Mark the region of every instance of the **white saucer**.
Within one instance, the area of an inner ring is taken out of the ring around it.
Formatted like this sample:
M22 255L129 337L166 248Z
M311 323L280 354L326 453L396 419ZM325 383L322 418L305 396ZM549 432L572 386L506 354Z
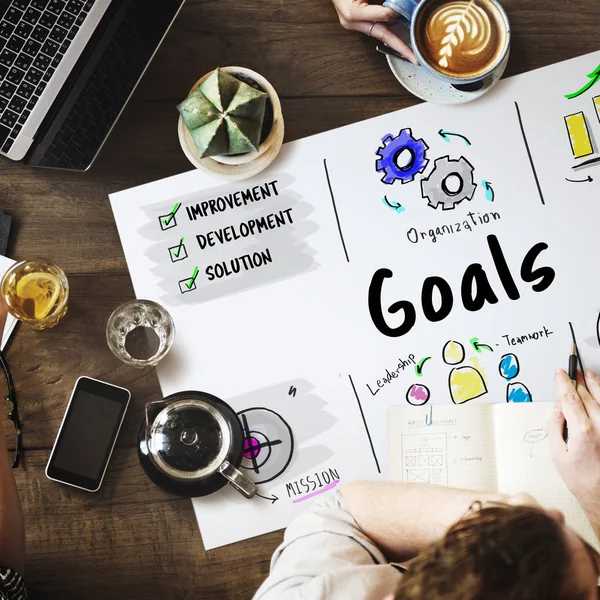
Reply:
M507 55L496 72L487 77L482 88L476 91L470 92L461 91L431 74L426 68L414 65L407 61L387 55L388 64L392 72L399 82L412 94L426 101L441 104L462 104L475 100L489 91L501 77L507 65L509 53ZM406 28L394 27L395 32L407 42Z

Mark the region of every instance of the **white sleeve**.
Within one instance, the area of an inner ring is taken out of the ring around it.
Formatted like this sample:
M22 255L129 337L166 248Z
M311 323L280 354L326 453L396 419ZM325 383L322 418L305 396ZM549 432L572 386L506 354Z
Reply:
M283 542L275 552L271 562L270 575L256 593L254 600L382 600L386 595L394 593L401 575L394 567L390 566L384 555L359 527L351 515L344 506L340 495L336 494L326 499L317 501L305 512L294 520L286 530Z

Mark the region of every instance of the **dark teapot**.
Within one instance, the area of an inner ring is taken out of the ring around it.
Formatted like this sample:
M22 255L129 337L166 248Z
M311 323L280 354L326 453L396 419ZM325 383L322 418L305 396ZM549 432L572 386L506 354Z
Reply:
M162 400L146 404L146 418L140 429L138 444L138 454L145 472L154 483L168 492L185 497L197 497L214 493L229 483L246 498L252 498L258 491L257 486L237 469L243 459L244 437L242 427L235 412L228 404L211 394L195 391L186 391L171 395Z

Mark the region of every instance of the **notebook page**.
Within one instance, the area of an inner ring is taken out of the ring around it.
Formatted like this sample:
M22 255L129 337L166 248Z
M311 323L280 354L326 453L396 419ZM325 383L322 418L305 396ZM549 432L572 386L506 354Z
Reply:
M510 494L528 492L544 506L559 509L565 516L567 524L584 538L596 549L600 550L600 545L581 507L561 479L552 463L546 428L547 421L553 409L553 403L536 402L519 404L498 404L493 406L496 436L496 451L498 491Z
M493 417L489 405L474 405L429 406L417 407L397 406L388 408L388 448L391 480L418 483L430 483L477 490L496 490ZM432 424L427 427L425 420L430 414L431 409Z

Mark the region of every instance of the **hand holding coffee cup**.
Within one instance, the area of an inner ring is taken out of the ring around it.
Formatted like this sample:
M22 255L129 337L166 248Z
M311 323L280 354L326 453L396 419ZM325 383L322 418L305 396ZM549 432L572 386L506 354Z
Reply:
M393 32L389 26L397 21L398 14L394 9L368 3L367 0L332 0L341 25L346 29L360 32L385 44L414 64L419 64L411 48Z
M404 18L410 27L410 36L412 48L420 64L434 75L460 89L475 90L481 87L485 78L495 73L503 64L510 47L510 25L505 12L497 0L422 0L419 4L413 0L386 0L383 6L394 10Z

